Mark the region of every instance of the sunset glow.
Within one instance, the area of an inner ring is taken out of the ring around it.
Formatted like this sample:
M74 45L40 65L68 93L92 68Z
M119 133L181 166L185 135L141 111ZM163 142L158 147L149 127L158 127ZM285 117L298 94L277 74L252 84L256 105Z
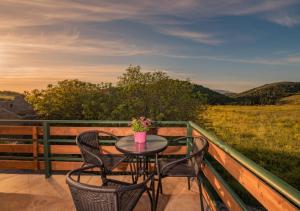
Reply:
M0 90L9 90L22 91L37 88L44 88L49 83L54 83L59 80L76 78L87 81L96 82L108 81L115 82L117 78L130 64L139 65L146 71L160 70L167 71L174 78L189 78L194 82L202 84L214 89L224 89L234 91L241 91L263 84L278 81L300 81L300 27L300 5L298 0L275 0L250 1L238 0L230 3L226 1L217 1L213 3L208 0L204 0L200 2L189 0L184 2L175 0L171 6L169 1L118 1L71 1L67 0L59 1L45 0L41 1L1 0L0 5Z

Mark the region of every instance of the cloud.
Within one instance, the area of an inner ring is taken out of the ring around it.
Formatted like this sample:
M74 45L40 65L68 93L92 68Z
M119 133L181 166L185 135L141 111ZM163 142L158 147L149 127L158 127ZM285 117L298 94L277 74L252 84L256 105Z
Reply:
M263 13L270 12L278 11L279 10L284 9L293 5L299 4L300 3L296 0L283 0L285 1L279 0L264 0L258 1L238 0L236 5L237 7L235 12L233 12L233 14L238 15L247 15Z
M24 1L20 0L0 0L0 28L8 28L56 24L63 22L77 22L96 21L98 22L118 20L132 20L146 24L152 23L152 20L159 22L158 16L165 16L180 17L189 20L193 19L217 17L229 15L250 15L277 12L290 7L294 5L299 4L299 0L255 0L251 1L247 0L220 0L218 1L204 0L199 1L195 0L159 0L147 1L133 0L129 1L113 0L109 1L101 0L83 0L79 1L63 0L58 1L50 0L37 1L37 0ZM162 24L166 19L161 18Z
M223 56L219 56L199 55L200 56L194 55L186 55L174 54L170 53L164 54L159 54L162 56L171 58L184 59L199 59L206 60L223 62L242 63L250 64L267 65L283 65L300 64L300 56L290 56L275 58L247 58L247 59L232 57Z
M300 56L289 56L287 59L288 62L293 63L300 63Z
M191 41L196 45L198 43L211 46L216 46L226 43L225 35L218 31L194 30L186 29L191 24L212 19L225 16L255 16L279 25L290 27L296 26L300 21L297 12L291 13L290 9L300 4L299 0L219 0L215 1L209 0L158 0L148 1L132 0L128 1L114 0L62 0L58 1L52 0L0 0L0 66L1 78L0 85L11 83L11 88L21 86L22 80L13 80L19 77L27 81L33 80L38 84L45 84L50 81L55 81L63 77L79 77L83 79L95 80L99 78L114 78L117 73L113 67L102 68L103 57L112 57L111 61L104 61L116 64L125 63L126 57L131 56L161 56L186 59L199 59L224 62L267 65L292 65L300 63L299 56L290 56L274 58L269 57L263 58L236 58L223 55L217 56L206 55L200 56L173 53L184 51L194 53L192 49L187 49L184 42L174 47L171 41L164 42L156 33ZM148 37L144 32L140 34L136 25L147 28L147 32L154 32ZM129 24L136 24L133 32L123 31ZM185 73L175 73L180 77L184 77ZM92 67L85 64L98 64ZM116 20L127 20L122 22ZM91 56L96 61L92 61ZM120 69L125 69L126 65ZM28 87L32 84L28 82ZM107 23L106 27L102 28Z
M94 38L83 36L81 36L79 31L75 30L66 30L60 31L49 31L41 33L12 33L0 34L0 46L2 58L2 62L0 64L7 64L11 61L13 63L28 60L28 64L36 58L44 56L44 59L51 63L52 57L60 55L65 56L100 56L132 56L150 54L154 50L142 46L138 46L133 43L130 43L125 40L107 36Z
M292 27L298 25L300 22L300 15L296 15L291 13L288 13L287 11L281 12L279 12L267 15L266 18L267 20L280 25L288 27Z
M163 28L165 29L160 29L159 31L164 34L167 35L181 38L194 41L200 43L208 45L218 45L224 42L223 41L223 40L217 38L215 34L207 33L203 32L191 31L178 28L172 28L174 29L168 28Z
M1 20L0 28L8 28L29 26L48 25L64 22L97 21L108 21L120 19L125 19L132 16L136 13L138 8L132 5L124 4L126 3L115 4L104 1L72 1L68 0L54 1L48 0L40 1L34 0L30 1L10 0L1 0L0 5Z

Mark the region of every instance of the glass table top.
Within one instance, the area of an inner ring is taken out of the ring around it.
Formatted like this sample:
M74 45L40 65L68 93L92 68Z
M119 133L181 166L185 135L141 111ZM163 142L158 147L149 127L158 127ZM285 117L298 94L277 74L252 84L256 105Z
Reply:
M168 140L165 138L160 136L154 135L147 135L146 142L144 143L136 143L133 136L127 136L122 138L116 142L115 147L121 152L126 154L143 155L148 155L157 153L162 151L167 148L168 144Z

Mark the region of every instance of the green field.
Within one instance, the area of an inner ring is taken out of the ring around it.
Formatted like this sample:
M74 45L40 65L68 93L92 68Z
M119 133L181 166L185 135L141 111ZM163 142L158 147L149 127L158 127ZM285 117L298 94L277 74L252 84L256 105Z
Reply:
M300 105L277 105L273 106L210 106L204 114L205 127L212 131L221 139L266 169L270 171L290 184L300 190Z

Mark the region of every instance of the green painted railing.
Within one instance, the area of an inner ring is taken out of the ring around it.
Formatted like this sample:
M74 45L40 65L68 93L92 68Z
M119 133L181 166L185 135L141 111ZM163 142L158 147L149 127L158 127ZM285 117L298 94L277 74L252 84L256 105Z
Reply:
M226 144L214 135L210 133L198 125L193 122L189 122L188 124L197 131L199 132L210 140L210 141L216 145L229 155L255 174L269 185L276 190L293 203L300 208L300 191L290 185L284 181L268 171L263 168L245 156Z

